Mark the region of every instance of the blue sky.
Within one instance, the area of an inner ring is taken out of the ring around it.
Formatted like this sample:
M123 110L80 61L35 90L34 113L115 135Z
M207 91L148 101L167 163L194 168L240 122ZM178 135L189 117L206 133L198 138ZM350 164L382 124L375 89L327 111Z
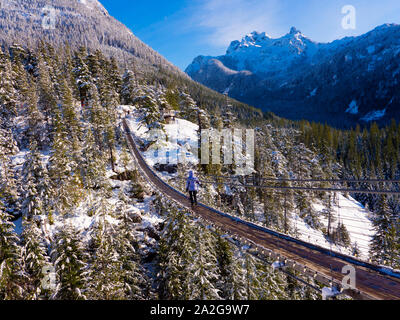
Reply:
M280 37L288 32L293 25L314 41L327 42L347 36L351 36L363 34L384 23L400 23L400 0L394 0L146 0L100 0L112 16L119 20L130 28L134 34L183 70L197 55L223 55L231 41L240 39L245 35L253 31L265 32L272 37ZM346 30L342 28L342 8L345 4L355 6L357 22L355 30Z

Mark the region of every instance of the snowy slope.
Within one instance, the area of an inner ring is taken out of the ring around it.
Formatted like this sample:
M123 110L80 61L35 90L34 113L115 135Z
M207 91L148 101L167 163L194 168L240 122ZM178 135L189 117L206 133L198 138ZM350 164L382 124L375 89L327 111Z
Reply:
M333 221L331 228L337 227L339 223L343 223L348 231L351 241L352 246L358 245L357 246L360 252L360 257L366 259L369 257L370 242L374 234L372 222L368 217L372 214L367 210L358 202L351 197L347 198L341 194L338 194L338 205L333 207L332 220ZM302 239L312 242L327 248L331 247L331 245L324 236L321 231L311 230L309 226L294 213L294 221L292 221L299 230ZM322 222L326 228L328 225L328 218L322 214L326 208L318 203L314 203L314 208L319 214L321 222ZM332 248L337 251L345 253L352 254L352 250L343 248L343 247L334 245Z
M146 142L155 141L150 146L143 154L144 157L151 167L157 164L170 164L185 163L192 165L198 164L198 125L182 119L176 119L174 124L163 124L163 130L158 131L154 130L149 130L143 122L143 120L139 114L135 113L136 109L134 107L126 106L121 106L120 109L126 110L130 110L131 114L126 117L133 133L139 138Z

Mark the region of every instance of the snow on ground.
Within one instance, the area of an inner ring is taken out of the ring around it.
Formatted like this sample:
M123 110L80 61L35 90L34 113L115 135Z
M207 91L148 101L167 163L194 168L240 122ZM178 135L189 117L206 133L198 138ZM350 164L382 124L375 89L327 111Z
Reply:
M174 123L163 125L163 130L149 130L146 125L138 114L133 114L135 110L134 107L122 106L121 105L120 110L130 110L131 112L127 117L127 121L133 134L138 137L147 142L154 141L145 152L141 153L149 165L153 166L157 164L169 164L185 163L193 165L198 164L198 125L182 119L176 119Z
M386 112L386 108L382 110L377 110L369 112L369 113L362 118L361 119L362 121L369 122L376 120L378 120L385 116Z
M42 221L42 230L49 242L53 241L57 232L69 225L73 226L81 235L83 242L87 242L92 238L93 227L102 222L103 216L96 214L92 216L87 214L91 196L88 196L86 200L81 203L79 207L69 214L64 216L60 215L54 216L54 222L50 224L48 217L45 215L36 217L37 219ZM142 221L137 226L137 230L143 230L149 227L152 227L164 221L160 216L151 210L151 203L154 199L154 197L146 196L143 202L132 203L127 205L126 209L129 214L135 214L141 217ZM110 215L104 217L112 226L117 227L119 224L119 220ZM112 198L107 200L113 209L118 201L118 192L116 192ZM151 239L149 239L142 235L141 240L146 242L146 246ZM18 231L19 226L16 222L16 231ZM130 182L122 182L126 184Z
M332 207L331 220L331 231L338 227L339 222L344 224L349 234L351 245L348 249L340 245L336 245L328 241L323 232L310 226L304 219L299 216L297 212L288 212L289 222L291 228L299 239L341 253L352 255L353 251L352 248L357 247L359 251L359 258L367 260L369 256L370 243L374 234L373 226L369 216L372 214L367 210L358 202L351 197L347 198L341 194L338 194L338 204ZM324 228L327 230L328 224L328 220L327 207L320 202L314 202L312 206ZM255 206L255 220L262 224L265 220L262 203Z
M349 105L348 109L344 112L349 113L354 115L359 113L358 108L357 102L356 100L352 100L352 101Z
M19 170L23 165L25 161L26 156L28 152L28 150L21 150L21 151L11 157L12 165L16 168L14 169Z
M333 207L331 230L337 227L339 222L344 224L349 233L352 248L357 245L360 252L360 258L367 259L369 256L369 250L370 242L374 233L372 222L369 218L370 212L361 206L362 205L351 197L347 198L340 194L338 194L338 206ZM347 254L352 254L352 249L350 248L346 248L328 242L322 231L311 228L306 222L295 213L292 213L292 227L298 230L300 239L327 248ZM319 213L318 216L323 225L327 228L328 224L328 217L323 213L327 208L319 203L314 203L313 205L314 209Z
M314 90L310 92L309 97L313 97L316 96L318 89L319 88L315 88Z
M15 171L19 172L22 168L25 162L27 155L29 152L29 150L28 150L24 149L26 150L21 150L16 154L11 157L12 164L14 167ZM48 161L50 157L50 155L48 151L41 153L41 158L44 164L46 164Z
M134 107L128 106L119 106L119 113L125 117L132 133L143 142L147 143L152 142L148 148L142 155L148 164L151 166L158 164L186 164L192 166L199 164L199 152L198 148L199 142L199 130L198 125L186 120L177 118L172 124L164 124L162 129L156 130L149 130L140 115ZM244 131L238 130L233 137L232 146L235 150L242 150L235 156L239 157L235 161L243 166L237 166L237 174L241 171L250 173L254 170L252 161L253 155L249 153L247 149L243 152L244 147L238 134L246 135L246 139L251 132L244 133ZM211 139L223 133L217 130L209 134ZM226 146L221 145L223 151Z
M323 300L327 300L328 299L336 296L340 294L340 292L335 289L337 288L331 287L333 288L325 287L322 290L322 298Z

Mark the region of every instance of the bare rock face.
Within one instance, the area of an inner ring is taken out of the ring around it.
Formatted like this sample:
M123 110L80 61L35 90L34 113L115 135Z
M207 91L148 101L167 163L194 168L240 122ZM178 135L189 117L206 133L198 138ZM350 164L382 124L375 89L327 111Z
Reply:
M346 38L329 43L318 43L309 39L294 27L282 38L274 39L263 33L254 32L246 36L240 41L232 41L225 55L217 57L199 56L187 67L186 72L195 80L221 93L225 93L236 99L267 111L271 111L280 116L296 120L305 119L325 122L338 127L354 126L356 123L367 124L372 121L387 123L393 118L400 120L400 40L400 25L388 24L376 28L367 34L357 37Z

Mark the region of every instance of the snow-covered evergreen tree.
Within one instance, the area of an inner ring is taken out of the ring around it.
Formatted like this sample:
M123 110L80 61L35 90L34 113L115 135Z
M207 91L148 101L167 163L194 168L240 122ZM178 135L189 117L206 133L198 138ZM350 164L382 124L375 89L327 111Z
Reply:
M115 242L114 240L115 232L112 225L103 216L96 227L92 240L94 244L92 260L87 273L88 288L86 294L86 298L93 300L120 300L125 298L124 285L121 273L122 269L122 263L119 255L115 248Z
M67 225L57 233L51 255L52 261L55 265L58 278L58 283L57 288L53 294L52 298L64 300L81 300L86 299L86 292L88 287L87 278L87 267L88 259L86 249L83 245L80 235L72 225Z
M228 241L227 241L220 236L217 236L215 247L217 263L218 279L216 286L220 292L218 293L222 299L229 300L233 299L234 289L234 274L233 270L234 264L234 260L233 251Z
M188 284L188 288L191 293L188 298L191 300L215 300L220 299L219 292L217 288L218 275L217 260L214 248L215 248L213 236L201 226L192 226L196 242L196 246L194 248L193 261L189 268L189 272L187 280Z
M24 269L27 279L27 287L25 293L25 299L36 300L50 297L52 293L50 288L43 286L46 274L44 268L50 266L49 262L49 258L45 244L43 242L43 236L41 231L38 226L38 222L33 218L31 219L24 219L23 227L24 227L21 238L22 254Z
M130 70L126 70L122 78L121 102L125 105L130 105L134 103L135 97L135 93L137 85L134 73Z
M373 261L393 267L398 267L400 262L399 253L398 231L396 231L396 221L390 212L386 196L382 195L378 203L378 210L373 221L376 233L373 237L370 254Z
M189 268L193 261L192 257L193 251L193 238L191 237L188 218L184 212L180 212L173 208L169 208L169 218L160 241L159 252L159 280L160 284L159 293L161 299L171 299L180 300L189 299L192 292L189 288L188 283Z
M73 94L72 90L68 85L65 79L61 83L60 87L62 96L62 101L61 105L63 121L64 121L66 129L68 133L68 137L72 143L72 151L77 158L80 151L81 145L80 141L82 137L82 132L81 128L80 119L74 103Z
M13 137L12 132L8 130L4 130L0 129L0 200L3 200L6 212L14 216L18 215L20 210L20 206L18 188L18 183L11 158L11 157L18 149L17 144Z
M16 115L17 113L16 109L17 101L17 93L14 87L14 80L11 62L9 56L0 49L0 115L8 120L11 115Z
M7 300L22 299L25 292L25 284L24 286L25 277L23 271L23 265L21 248L19 244L19 239L14 230L14 224L10 222L11 216L6 213L2 202L0 199L0 300Z
M97 147L93 133L92 125L88 124L85 129L84 136L84 140L82 148L82 152L81 173L85 187L91 189L98 189L103 187L107 185L105 177L106 164L102 155Z
M41 158L36 141L33 141L30 146L30 151L27 155L23 168L24 196L21 211L26 218L30 219L34 216L44 214L44 199L49 189L49 183L45 169L43 166Z
M67 132L59 114L56 117L55 125L54 142L53 140L52 151L49 161L50 165L49 171L49 175L52 185L52 189L54 196L53 205L58 211L63 212L78 202L82 196L82 180L77 161L72 157L71 150L71 145L67 143Z
M88 95L91 87L93 83L93 79L89 70L88 66L84 60L87 54L86 49L82 48L76 54L74 58L74 66L73 73L75 77L78 88L82 106L87 106L88 102Z
M120 274L125 296L129 299L143 299L147 298L144 292L149 291L149 284L150 280L146 278L141 266L141 258L139 253L138 236L138 231L132 218L127 211L126 206L126 199L124 196L118 209L118 215L120 222L119 226L117 227L115 239L115 249L119 255L119 260L122 265Z

